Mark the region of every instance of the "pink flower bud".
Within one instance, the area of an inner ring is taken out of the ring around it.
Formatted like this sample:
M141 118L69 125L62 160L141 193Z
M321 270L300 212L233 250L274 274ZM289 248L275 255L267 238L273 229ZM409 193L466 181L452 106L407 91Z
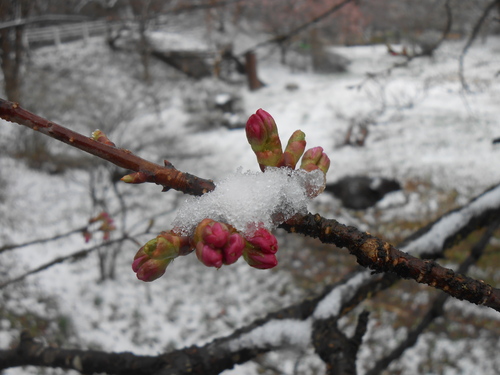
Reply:
M282 157L282 148L276 124L272 116L260 108L255 114L251 115L246 124L246 133L248 141L257 157L262 172L267 166L277 167L279 164Z
M222 250L223 256L223 264L229 265L235 263L241 256L245 247L245 241L242 236L238 233L233 233L235 234L230 235L227 243Z
M257 148L265 146L271 138L278 136L278 132L276 124L272 116L267 112L259 108L256 113L250 116L247 122L246 127L246 132L247 138L249 142L252 146L252 148Z
M191 247L189 237L178 235L172 231L167 231L162 233L155 238L149 241L136 253L132 266L133 271L136 272L138 279L145 281L152 281L160 277L164 274L167 267L177 256L186 254Z
M167 267L172 260L165 260L167 261L150 259L147 262L143 263L141 267L137 270L136 275L138 279L142 281L149 282L153 281L164 275Z
M229 232L228 228L224 225L218 222L214 222L212 225L208 225L205 227L202 235L204 242L210 245L215 248L222 248L227 242L229 236Z
M309 172L313 170L318 169L322 170L325 175L328 170L330 165L330 160L327 155L323 151L323 147L315 147L308 150L304 153L301 164L300 168L305 170Z
M275 254L265 254L259 251L253 250L248 250L248 248L244 251L243 256L246 262L252 267L259 269L267 269L274 268L278 263L277 259Z
M223 255L221 249L215 249L207 245L203 244L203 242L199 242L196 247L196 255L199 260L207 267L213 267L220 268L223 264Z
M285 149L280 166L288 167L292 169L295 169L297 163L301 157L304 152L306 144L305 137L305 133L297 129L291 136Z
M85 242L88 243L92 238L92 233L87 230L84 230L82 234L83 234Z
M224 224L218 222L212 219L206 218L199 223L195 230L193 237L193 241L195 246L200 242L207 244L215 248L222 248L226 243L228 239L229 235L229 228Z
M132 264L132 268L136 275L138 279L144 281L148 282L153 281L160 277L164 274L167 267L173 259L165 259L161 260L157 259L152 259L145 253L143 248L141 248L136 255Z
M254 247L260 250L264 254L275 254L278 250L278 245L276 237L265 228L259 228L251 235L245 239Z
M329 169L330 165L330 160L328 156L324 153L323 153L318 163L318 166L321 171L326 175L326 174Z

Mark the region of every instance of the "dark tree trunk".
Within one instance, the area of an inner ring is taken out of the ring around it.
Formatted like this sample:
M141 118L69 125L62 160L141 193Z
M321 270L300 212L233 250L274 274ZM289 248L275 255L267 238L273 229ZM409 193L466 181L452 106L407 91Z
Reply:
M259 80L257 73L257 63L256 56L254 52L250 51L245 54L245 58L246 64L245 68L247 76L248 84L250 90L253 91L258 90L265 85Z

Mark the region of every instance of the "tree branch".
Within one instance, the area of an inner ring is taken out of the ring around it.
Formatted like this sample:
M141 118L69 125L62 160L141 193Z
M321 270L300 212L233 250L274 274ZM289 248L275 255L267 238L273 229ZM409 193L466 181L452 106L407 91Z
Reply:
M38 239L17 244L7 244L0 247L0 253L18 248L29 246L36 244L39 244L48 242L67 237L71 235L77 233L82 232L89 226L87 225L82 227L70 230L70 231L47 238Z
M66 261L80 258L85 257L92 252L101 248L115 243L119 243L130 239L127 235L122 237L114 240L110 240L98 245L85 249L77 251L65 256L61 256L54 259L50 261L24 273L18 276L0 283L0 290L9 285L23 280L29 276L45 270L57 264L62 263Z
M403 252L386 242L365 232L360 231L353 227L340 224L336 220L323 218L319 215L308 214L294 218L281 226L290 232L299 233L312 237L318 238L324 243L332 243L341 248L345 247L356 257L359 264L376 272L393 272L403 278L412 279L420 283L426 284L444 291L453 297L480 305L484 305L500 311L500 290L496 289L482 281L473 279L441 266L433 260L423 260Z
M313 328L312 341L316 352L325 363L327 368L327 375L339 375L356 374L356 357L364 335L366 333L369 314L367 310L360 314L356 328L353 336L349 338L337 326L338 318L333 318L314 321Z
M23 125L62 142L110 162L120 167L145 174L147 182L152 182L163 186L165 192L171 188L187 194L196 195L201 195L214 189L213 181L204 179L185 173L181 172L174 168L172 164L165 160L165 166L163 166L150 162L135 155L129 150L117 148L111 145L97 141L89 137L84 136L67 128L47 120L28 111L20 107L19 104L0 99L0 118Z

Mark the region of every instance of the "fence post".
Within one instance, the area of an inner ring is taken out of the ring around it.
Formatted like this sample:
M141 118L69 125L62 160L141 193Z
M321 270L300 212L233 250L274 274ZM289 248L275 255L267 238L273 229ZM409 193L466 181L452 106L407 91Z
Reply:
M58 47L60 46L61 42L61 38L59 28L55 27L53 28L54 40L54 44Z
M84 43L86 45L88 43L90 35L89 30L89 26L87 22L84 22L82 27Z

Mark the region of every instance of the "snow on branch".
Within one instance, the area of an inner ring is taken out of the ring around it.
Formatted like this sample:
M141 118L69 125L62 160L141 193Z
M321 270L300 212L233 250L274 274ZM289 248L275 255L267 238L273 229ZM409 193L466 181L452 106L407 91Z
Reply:
M500 216L500 184L491 188L472 200L466 205L456 210L450 212L442 216L432 223L421 229L407 239L401 246L401 250L412 254L416 256L423 256L426 258L436 258L443 250L452 246L462 238L464 238L473 231L479 228L487 226L491 220Z

